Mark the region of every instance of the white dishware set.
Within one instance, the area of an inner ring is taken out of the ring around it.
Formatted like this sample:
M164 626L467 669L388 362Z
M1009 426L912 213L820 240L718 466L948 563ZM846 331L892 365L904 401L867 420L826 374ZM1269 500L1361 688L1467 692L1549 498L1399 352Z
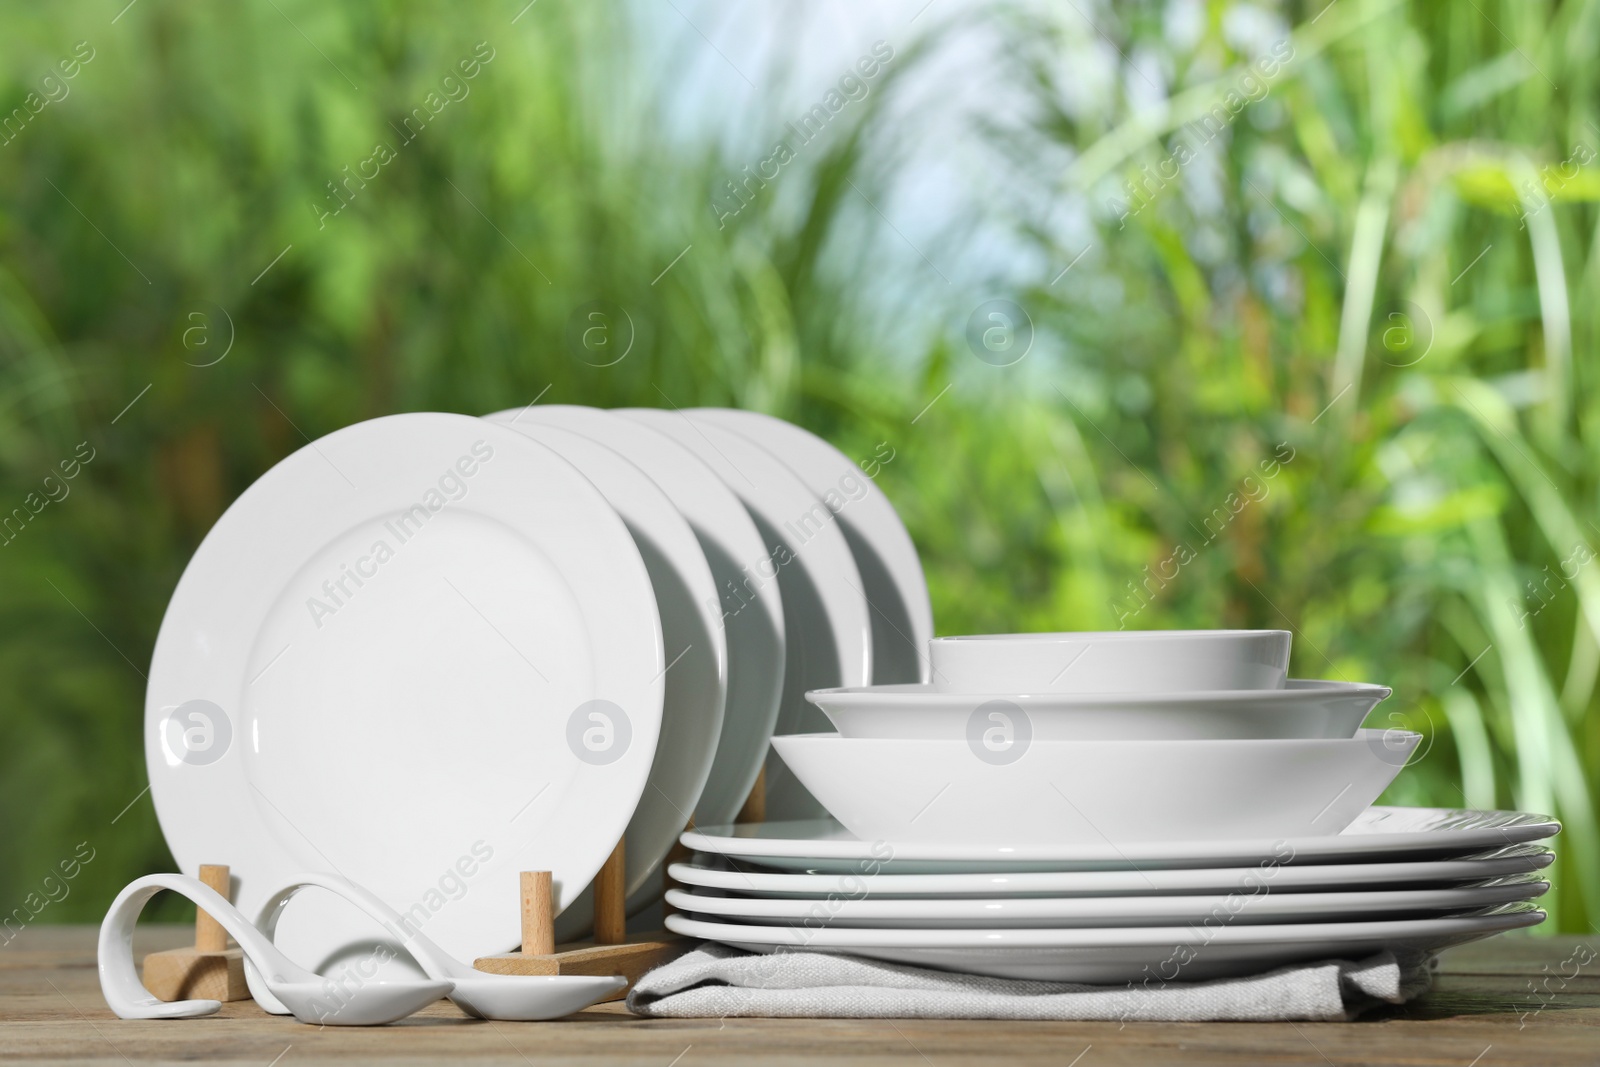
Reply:
M1550 887L1536 876L1554 857L1535 843L1560 828L1540 815L1371 806L1409 760L1421 735L1399 729L1361 729L1363 720L1391 691L1383 686L1287 678L1291 635L1281 631L1172 631L995 635L934 639L928 683L826 688L806 694L837 731L773 737L774 748L832 819L698 828L682 837L695 859L670 866L669 929L758 952L831 951L999 977L1099 983L1186 981L1253 973L1300 961L1357 958L1383 950L1427 953L1543 920L1531 902Z
M149 670L145 739L152 798L168 844L185 875L225 860L239 913L260 916L269 954L246 951L262 1004L300 1014L289 995L272 1002L271 975L390 982L452 982L462 1008L488 1003L447 960L472 961L519 945L519 871L550 871L557 942L583 937L591 927L591 881L621 855L630 914L661 900L666 856L687 824L732 823L746 806L797 819L825 811L768 752L772 732L825 728L827 719L803 698L808 689L918 681L933 622L916 549L873 477L894 454L886 444L853 459L816 437L768 415L711 409L652 411L533 405L483 417L421 412L378 418L321 437L277 464L236 500L199 546L172 596ZM113 1007L151 997L126 988L130 951L122 934L104 942L103 974ZM574 997L569 988L491 1017L540 1017ZM130 916L108 915L106 929L131 929L137 905ZM192 879L148 890L196 892Z
M144 732L151 793L168 845L184 874L142 878L121 894L102 927L100 971L108 1003L124 1017L184 1017L217 1010L217 1000L159 1001L139 983L130 934L144 902L164 888L186 894L240 942L251 992L265 1009L316 1022L383 1023L447 995L467 1013L493 1019L550 1019L617 993L615 977L490 975L470 964L529 945L521 873L546 872L556 943L581 936L666 898L670 930L759 951L812 948L1000 976L1132 981L1188 948L1183 980L1380 947L1431 950L1534 922L1554 822L1532 814L1372 808L1419 741L1413 732L1360 729L1386 687L1286 679L1290 634L1246 631L1016 635L936 639L918 553L874 477L895 455L887 442L856 458L776 418L734 410L613 411L537 404L483 417L418 412L380 418L328 434L279 462L234 502L199 546L171 598L150 668ZM191 877L213 862L232 868L232 902ZM696 856L670 866L667 857L679 840Z

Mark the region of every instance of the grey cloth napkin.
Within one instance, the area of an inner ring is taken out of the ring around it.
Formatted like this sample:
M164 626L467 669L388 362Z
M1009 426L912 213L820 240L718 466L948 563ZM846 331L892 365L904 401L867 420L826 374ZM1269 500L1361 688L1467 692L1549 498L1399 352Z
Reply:
M642 977L627 997L627 1008L639 1015L661 1017L740 1017L927 1018L1160 1021L1341 1020L1383 1002L1402 1003L1426 991L1431 983L1431 956L1419 955L1402 960L1387 951L1360 961L1334 960L1292 965L1255 976L1192 982L1152 982L1147 985L1093 985L1004 979L940 971L812 950L757 955L708 942Z

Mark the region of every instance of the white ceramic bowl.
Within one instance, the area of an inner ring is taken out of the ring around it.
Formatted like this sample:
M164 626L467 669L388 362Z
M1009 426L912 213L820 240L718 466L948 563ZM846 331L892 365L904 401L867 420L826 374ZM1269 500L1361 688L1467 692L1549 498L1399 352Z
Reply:
M1286 680L1292 634L1276 630L1170 630L977 635L936 638L929 642L932 684L942 691L966 693L1165 693L1199 690L1280 689Z
M1370 805L1399 772L1422 735L1400 730L1362 730L1352 739L1117 741L1037 741L991 733L976 741L857 739L827 733L773 737L775 750L806 788L852 833L866 841L1002 846L1087 845L1336 835Z
M827 715L843 738L962 739L1011 721L1014 732L1022 719L1032 740L1121 740L1351 738L1375 705L1390 695L1391 689L1378 685L1292 679L1282 689L1184 692L1159 694L970 694L945 692L924 683L812 690L805 697Z

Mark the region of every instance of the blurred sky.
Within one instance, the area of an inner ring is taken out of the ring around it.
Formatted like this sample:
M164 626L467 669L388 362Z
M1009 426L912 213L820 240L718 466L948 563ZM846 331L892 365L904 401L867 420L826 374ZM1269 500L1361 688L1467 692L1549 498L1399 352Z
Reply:
M937 50L897 92L896 114L917 116L888 126L911 136L893 138L887 149L900 155L892 185L861 195L862 222L876 230L874 276L888 280L886 298L895 307L926 310L892 331L908 340L947 325L936 320L951 291L980 300L997 277L1035 274L1044 268L1008 235L1006 225L1020 191L993 148L982 143L979 123L1001 117L1009 91L1001 87L998 34L961 16L984 5L962 0L890 0L866 5L838 0L744 4L702 0L645 0L634 9L655 54L647 79L661 88L669 124L685 136L718 138L733 156L755 163L766 156L787 122L797 120L882 40L904 56L919 38L957 21L955 29L940 33ZM917 299L943 289L945 300Z
M669 126L687 138L720 140L732 158L755 163L768 155L772 142L881 39L903 55L931 34L936 45L895 92L895 105L878 148L893 157L892 177L858 204L863 231L871 233L872 268L862 276L879 279L884 336L907 351L924 351L933 333L960 334L962 314L999 292L1049 286L1082 253L1081 269L1065 284L1095 291L1095 306L1115 306L1122 296L1113 279L1094 277L1105 232L1093 221L1119 187L1113 176L1091 193L1069 182L1070 150L1048 137L1028 136L1026 157L1007 156L993 134L1026 126L1031 116L1014 45L1005 39L1005 10L981 0L912 0L733 3L726 0L643 0L634 8L653 67L642 75L658 92ZM1064 113L1105 129L1146 108L1161 106L1175 88L1221 76L1242 55L1261 55L1288 36L1289 25L1274 7L1236 2L1221 12L1216 25L1228 51L1219 50L1206 0L1168 0L1161 10L1161 34L1144 36L1128 55L1115 45L1117 16L1110 0L1070 0L1065 6L1022 0L1059 30L1046 60ZM1186 196L1196 204L1221 208L1223 143L1218 143L1182 176ZM1070 353L1037 350L1021 378L1059 371ZM1251 109L1248 120L1262 126L1276 122L1277 102L1269 100ZM1049 235L1053 256L1018 235L1028 230ZM778 178L775 194L804 193ZM1202 229L1192 236L1199 246L1215 236Z
M974 307L999 291L1046 285L1083 251L1082 268L1068 284L1095 285L1095 214L1116 183L1091 195L1068 184L1069 151L1049 138L1029 137L1030 155L1013 159L998 147L993 132L1025 127L1031 115L1017 67L1021 60L1005 40L1003 9L977 0L912 0L733 3L722 0L642 0L633 8L650 61L640 78L657 93L669 127L692 141L720 140L731 158L755 163L769 155L772 142L881 40L903 55L931 34L936 45L895 93L895 105L878 149L893 157L892 180L860 197L860 221L872 237L873 269L864 276L880 279L885 335L919 352L936 331L960 332L960 309ZM1023 0L1059 28L1050 62L1064 112L1106 126L1166 100L1181 67L1186 82L1218 76L1225 61L1203 43L1209 18L1205 0L1169 0L1162 10L1162 33L1123 56L1113 42L1110 3L1080 0L1057 6ZM1289 32L1281 14L1265 6L1239 2L1222 13L1219 28L1229 47L1242 55L1263 53ZM1183 178L1191 196L1204 200L1220 176L1202 162ZM1017 234L1026 228L1049 234L1058 253L1049 259ZM778 179L775 196L804 193ZM1031 362L1043 372L1055 361L1038 357ZM1252 120L1267 120L1270 109L1257 108Z

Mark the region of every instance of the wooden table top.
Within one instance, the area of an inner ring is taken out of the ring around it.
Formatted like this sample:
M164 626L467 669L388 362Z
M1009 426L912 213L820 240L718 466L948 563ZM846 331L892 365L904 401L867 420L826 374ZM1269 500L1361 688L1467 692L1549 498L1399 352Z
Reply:
M635 1064L645 1067L697 1067L704 1064L890 1063L912 1065L1035 1063L1075 1067L1108 1067L1115 1064L1314 1064L1390 1063L1485 1067L1600 1063L1600 960L1580 969L1570 961L1581 940L1507 935L1447 953L1433 993L1402 1007L1381 1009L1354 1023L1089 1023L883 1020L645 1020L615 1004L593 1008L556 1023L511 1023L470 1020L445 1000L394 1026L367 1028L315 1028L264 1013L251 1001L226 1004L218 1015L198 1020L130 1021L116 1019L101 998L95 960L96 927L42 926L29 928L0 950L0 1063L222 1062L291 1067L315 1063L368 1064L459 1062L512 1065ZM137 932L138 953L192 942L192 927L147 926Z

